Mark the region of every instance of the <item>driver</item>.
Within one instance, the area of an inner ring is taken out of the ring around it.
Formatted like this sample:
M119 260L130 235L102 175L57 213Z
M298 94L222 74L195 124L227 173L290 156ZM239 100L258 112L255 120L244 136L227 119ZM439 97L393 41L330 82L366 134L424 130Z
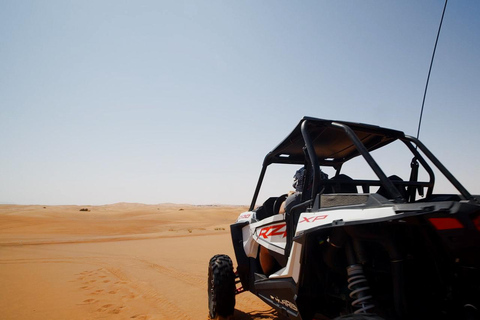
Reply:
M295 189L295 191L289 191L286 199L281 205L279 210L279 214L283 214L292 207L297 204L301 202L301 198L303 186L305 178L305 168L303 167L296 171L294 176L294 180L292 185ZM269 253L267 248L263 246L260 246L259 257L260 264L264 274L268 276L274 272L274 270L278 268L278 264L274 257Z
M302 194L306 179L306 171L304 166L296 171L293 177L293 182L292 186L294 187L295 191L289 191L286 199L280 207L279 211L280 215L290 211L290 209L301 202L302 198ZM278 268L278 264L274 257L268 252L268 249L263 246L260 246L259 257L260 264L264 274L268 276L274 272ZM328 179L328 175L320 170L323 179Z
M288 196L281 206L279 213L283 214L291 209L292 207L301 202L303 188L305 181L305 173L306 171L304 166L296 171L294 177L293 175L294 180L292 185L296 191L289 191Z

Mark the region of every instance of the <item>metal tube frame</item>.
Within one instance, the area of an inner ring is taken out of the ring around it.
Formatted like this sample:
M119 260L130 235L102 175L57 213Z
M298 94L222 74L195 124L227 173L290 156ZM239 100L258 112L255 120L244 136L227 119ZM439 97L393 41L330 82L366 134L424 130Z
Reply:
M463 186L428 149L424 144L414 137L405 135L405 138L400 138L421 163L423 167L427 172L430 178L429 183L417 183L428 187L427 196L431 196L433 192L433 188L435 181L435 177L433 171L422 156L411 144L412 143L419 147L423 153L440 171L461 194L466 199L470 201L477 201ZM406 201L392 182L381 169L370 153L358 137L350 127L341 123L335 122L331 122L332 126L343 129L347 135L354 144L356 148L366 161L380 180L380 185L383 185L388 193L392 198L394 202L400 203ZM308 120L304 120L301 124L301 131L308 153L309 158L314 174L311 199L315 198L321 178L319 163L312 140L308 131ZM267 168L272 162L267 161L269 154L265 158L249 210L253 211ZM402 184L406 185L414 185L410 182Z
M381 169L369 152L363 144L350 127L340 123L332 122L332 125L340 128L344 130L347 135L351 140L354 144L357 149L367 162L374 172L378 177L383 185L386 189L387 193L391 196L394 202L404 202L405 200L397 189L392 182Z
M462 195L466 200L477 201L463 186L448 170L433 154L422 142L416 138L411 136L404 136L407 140L412 142L420 148L420 149L427 157L440 171L449 181Z

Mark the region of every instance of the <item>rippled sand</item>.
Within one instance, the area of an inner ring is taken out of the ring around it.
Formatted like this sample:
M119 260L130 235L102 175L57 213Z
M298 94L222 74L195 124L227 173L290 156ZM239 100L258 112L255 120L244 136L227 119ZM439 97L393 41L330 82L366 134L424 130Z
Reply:
M0 310L4 319L208 319L207 294L207 270L210 257L218 253L225 253L234 258L229 231L229 226L246 207L229 206L151 205L121 203L103 206L30 206L0 205ZM277 319L276 313L258 298L247 292L237 296L235 320Z

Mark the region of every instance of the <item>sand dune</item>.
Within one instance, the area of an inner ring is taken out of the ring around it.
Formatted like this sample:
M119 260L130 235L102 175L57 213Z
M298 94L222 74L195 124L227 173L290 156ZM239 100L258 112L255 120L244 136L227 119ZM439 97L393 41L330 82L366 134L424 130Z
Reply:
M107 206L30 206L0 205L0 308L3 319L208 319L207 300L207 268L210 257L218 253L225 253L234 258L228 227L246 207L232 206L151 205L121 203ZM256 297L247 292L237 296L235 319L243 320L266 319L277 319L275 312Z

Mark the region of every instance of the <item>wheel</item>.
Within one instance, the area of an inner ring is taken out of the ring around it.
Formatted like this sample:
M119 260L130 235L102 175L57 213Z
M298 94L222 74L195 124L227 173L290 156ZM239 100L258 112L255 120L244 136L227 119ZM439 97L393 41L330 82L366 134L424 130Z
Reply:
M221 254L213 256L209 262L208 277L208 300L209 314L211 319L215 319L219 316L225 318L233 315L235 303L235 275L233 269L233 265L232 261L228 255Z

